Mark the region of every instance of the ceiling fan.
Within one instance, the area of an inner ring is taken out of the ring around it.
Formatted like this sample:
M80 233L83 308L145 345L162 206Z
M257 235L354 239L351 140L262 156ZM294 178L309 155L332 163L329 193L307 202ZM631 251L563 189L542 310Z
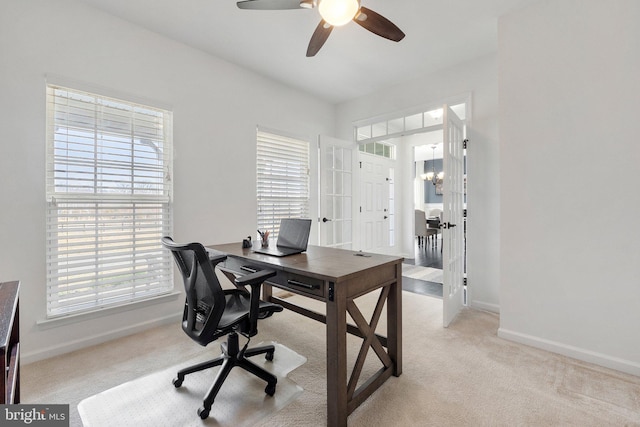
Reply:
M386 18L375 12L360 5L360 0L244 0L237 2L237 6L241 9L266 10L309 9L317 7L322 19L312 36L306 53L307 57L315 56L324 44L335 26L340 26L352 21L375 34L387 39L398 42L404 38L405 34L394 24Z

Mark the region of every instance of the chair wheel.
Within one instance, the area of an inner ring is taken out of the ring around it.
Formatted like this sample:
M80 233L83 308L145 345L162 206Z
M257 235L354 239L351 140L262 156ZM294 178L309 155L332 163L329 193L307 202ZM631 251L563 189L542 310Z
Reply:
M265 389L265 393L270 396L273 396L275 393L276 388L276 384L268 384Z
M271 352L267 352L265 355L265 359L268 361L273 361L274 356L274 352L272 350Z
M183 380L183 378L182 378L176 377L178 378L174 378L172 382L175 387L175 388L179 388L182 384Z
M204 420L204 419L208 418L210 410L203 407L200 407L197 412L199 417Z

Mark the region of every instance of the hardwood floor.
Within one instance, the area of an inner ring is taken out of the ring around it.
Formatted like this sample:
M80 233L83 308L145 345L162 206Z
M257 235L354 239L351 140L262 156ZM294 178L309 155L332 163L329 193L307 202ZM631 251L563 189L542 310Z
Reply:
M439 237L436 248L430 242L419 247L416 238L414 248L415 259L405 259L404 263L427 267L442 269L442 251L441 253L442 241Z
M442 256L441 247L442 241L438 238L437 247L433 246L431 242L419 246L416 238L414 246L414 258L410 259L406 258L404 263L433 268L442 269ZM410 278L405 276L402 283L403 290L419 294L442 298L442 284L438 283Z
M410 277L403 276L402 283L402 290L422 295L426 295L434 297L442 298L443 292L443 287L442 283L438 283L410 278Z

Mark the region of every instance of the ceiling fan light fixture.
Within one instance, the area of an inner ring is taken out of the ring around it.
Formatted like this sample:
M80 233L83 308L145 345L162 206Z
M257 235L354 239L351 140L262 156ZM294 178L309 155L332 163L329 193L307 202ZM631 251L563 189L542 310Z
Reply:
M354 18L360 9L360 4L359 0L321 0L318 6L318 10L324 21L333 26L341 26L346 24Z
M432 171L427 172L420 175L421 178L426 181L431 181L434 186L443 181L444 177L444 170L436 173L435 168L435 150L438 146L436 144L432 145L433 154L432 167Z

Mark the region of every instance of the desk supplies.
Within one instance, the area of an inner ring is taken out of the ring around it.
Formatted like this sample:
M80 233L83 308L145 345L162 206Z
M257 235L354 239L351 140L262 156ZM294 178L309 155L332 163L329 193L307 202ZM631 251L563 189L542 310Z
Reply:
M254 249L254 252L281 257L300 253L306 251L310 232L311 223L311 219L298 219L289 218L281 220L280 227L276 244L276 248L265 247L264 243L260 249ZM267 235L268 238L268 231L266 231Z
M269 231L267 230L263 232L262 232L259 230L257 230L260 236L261 240L261 247L265 248L269 246Z

